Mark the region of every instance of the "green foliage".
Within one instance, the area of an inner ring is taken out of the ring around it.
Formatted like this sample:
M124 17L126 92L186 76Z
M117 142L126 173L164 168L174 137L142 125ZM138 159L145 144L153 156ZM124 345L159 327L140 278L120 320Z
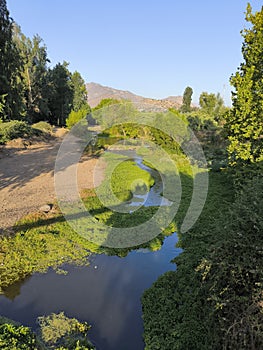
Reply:
M22 69L22 62L20 53L13 39L13 35L12 31L13 25L13 21L10 17L6 4L6 0L1 0L0 9L0 48L1 46L0 55L0 93L1 107L0 116L3 120L18 119L23 110L22 95L23 90L19 79Z
M73 110L72 109L67 119L66 120L66 126L69 128L71 128L81 120L87 116L89 112L89 108L83 108L77 111Z
M25 122L21 121L14 120L9 122L0 123L0 143L4 143L13 139L21 137L25 137L29 136L33 134L32 128Z
M116 125L119 124L119 128L121 128L123 123L132 123L133 117L137 112L132 102L125 100L119 100L108 98L100 101L100 102L96 107L92 109L92 115L95 120L104 127L108 128L114 124Z
M62 312L58 314L51 313L51 315L38 317L38 321L40 326L41 337L45 343L49 345L49 348L54 349L66 349L70 350L79 349L87 349L91 350L96 348L92 345L87 338L88 330L89 332L90 326L86 322L82 323L74 318L69 318Z
M53 128L48 122L40 121L40 122L33 124L32 127L34 129L39 130L43 132L51 134L53 130Z
M190 112L191 110L191 105L193 90L192 88L188 86L185 90L183 96L183 101L182 105L180 109L182 113Z
M102 99L98 105L92 109L92 111L96 111L101 109L115 104L119 104L120 102L120 100L111 98L104 98L106 99Z
M237 196L234 205L230 178L227 173L210 173L210 186L206 204L200 218L191 231L183 235L179 234L179 242L184 251L175 261L177 265L177 271L165 274L148 290L144 294L142 299L146 349L199 349L203 350L240 349L248 350L253 349L261 349L263 345L263 313L262 304L263 282L262 266L263 262L262 246L263 216L263 185L262 176L247 180L246 184Z
M13 22L9 15L6 5L6 1L2 0L0 10L0 45L1 49L0 54L0 118L5 121L13 119L21 119L26 120L31 123L35 123L42 120L48 120L54 125L64 126L67 118L71 109L75 111L85 108L90 112L90 108L87 103L87 94L84 80L78 72L70 73L68 69L68 62L58 63L54 68L50 69L46 66L50 62L47 56L47 48L40 36L34 35L32 39L25 36L18 25Z
M216 95L212 93L210 94L206 93L208 92L202 92L199 98L199 103L201 108L206 112L211 115L213 112L216 105Z
M228 108L224 106L224 102L222 97L221 97L219 93L217 95L212 93L202 92L199 98L199 102L201 109L201 115L203 115L204 119L209 119L213 121L214 122L219 123L223 121L225 117L225 115L228 110Z
M242 35L244 39L242 50L244 60L241 64L236 74L231 77L231 83L235 90L232 97L233 103L233 110L228 114L227 123L227 128L229 140L229 145L228 149L230 164L233 166L240 166L259 162L263 160L262 133L263 135L263 86L262 81L263 59L262 53L263 49L263 8L258 12L252 15L252 10L250 5L247 6L246 20L252 24L251 28L243 30Z
M17 234L11 237L0 237L0 293L10 285L26 277L36 271L45 272L50 266L56 269L62 264L68 262L80 264L88 263L87 258L88 254L88 242L77 234L66 224L62 215L56 213L52 218L47 219L44 214L38 214L32 215L19 222L17 226Z
M211 244L221 239L220 233L214 234L215 222L219 214L226 215L229 203L232 201L233 195L230 179L224 173L210 173L210 185L207 200L202 213L194 227L184 235L179 234L180 247L185 250L175 260L177 267L177 271L167 273L159 278L153 286L143 294L142 301L143 309L145 349L180 350L186 349L215 350L221 349L221 340L218 334L220 329L213 328L214 318L211 307L207 299L210 295L209 288L203 285L203 281L196 269L202 260L209 256ZM177 217L177 222L181 221L191 199L191 188L192 184L189 177L182 177L184 190L182 200ZM202 176L200 173L195 176Z
M95 348L88 339L87 335L90 327L86 322L81 323L77 319L66 317L63 312L56 314L52 313L50 316L42 316L37 319L40 325L39 336L32 332L30 329L4 317L0 317L0 348L4 350L45 350L49 349L62 350L95 350Z
M189 135L187 127L188 127L188 122L186 116L178 111L172 109L168 112L162 113L146 113L137 111L129 104L120 103L101 111L104 115L104 119L106 126L108 122L108 116L112 113L114 118L116 119L116 123L114 126L107 128L104 132L113 139L119 137L124 140L127 139L138 139L153 142L169 152L170 153L182 154L181 147L180 148L182 142L187 140ZM142 119L142 124L138 124L135 120Z
M134 161L123 159L123 162L119 163L120 157L119 155L110 154L104 159L110 158L108 164L105 176L105 180L98 191L104 196L107 196L108 192L112 190L116 197L123 201L128 200L132 198L132 193L147 192L154 183L154 180L150 174L146 171L138 167Z
M74 91L71 80L71 74L68 68L68 63L64 61L63 64L59 63L52 69L50 69L48 73L49 91L49 108L51 113L49 118L51 123L60 126L64 126L67 118L70 112L73 103Z
M23 86L23 91L25 104L27 115L27 119L31 122L36 122L40 120L47 119L49 114L48 100L47 75L48 70L47 67L47 63L50 62L47 56L47 49L39 35L33 35L32 40L24 35L18 25L15 25L13 29L14 36L14 40L19 50L23 64L21 78L21 83Z
M2 323L2 325L0 321L0 348L3 350L36 350L41 348L37 346L36 337L31 331L28 327L26 327L9 323Z
M75 71L71 76L71 80L74 92L73 99L73 110L76 112L80 110L85 109L87 110L87 114L91 112L91 110L87 102L87 92L85 84L85 82L81 76L79 72Z
M215 235L220 235L221 239L216 244L212 246L210 254L207 260L202 262L198 268L202 275L202 292L204 289L208 290L207 299L215 316L213 325L220 333L224 349L261 349L263 346L263 307L262 303L263 287L263 274L262 270L263 262L263 254L262 250L263 242L262 234L263 230L263 181L262 177L256 177L247 182L245 187L239 193L233 205L229 214L221 219L225 226L217 225L214 229Z

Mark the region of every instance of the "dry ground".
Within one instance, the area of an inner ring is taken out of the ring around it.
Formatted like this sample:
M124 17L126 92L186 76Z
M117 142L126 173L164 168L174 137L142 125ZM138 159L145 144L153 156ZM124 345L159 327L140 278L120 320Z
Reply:
M17 141L10 144L0 149L0 232L11 230L16 221L27 214L38 210L43 204L52 203L56 200L54 185L54 167L57 153L63 138L63 130L58 130L55 137L47 141L33 143L25 148L21 142ZM78 181L79 189L93 188L93 170L98 160L90 157L84 157L78 166ZM98 176L103 178L103 168Z

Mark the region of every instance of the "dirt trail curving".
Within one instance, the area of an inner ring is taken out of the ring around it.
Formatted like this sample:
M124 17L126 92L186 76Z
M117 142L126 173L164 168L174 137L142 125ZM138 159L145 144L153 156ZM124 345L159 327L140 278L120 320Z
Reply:
M57 153L63 138L59 135L61 137L56 137L47 142L38 142L25 148L18 148L11 145L5 147L0 150L0 233L11 229L18 219L29 213L37 211L44 204L55 202L54 175L54 167ZM93 188L93 170L97 162L95 158L84 157L78 166L78 185L80 190L86 188ZM103 180L103 170L102 168L100 176Z

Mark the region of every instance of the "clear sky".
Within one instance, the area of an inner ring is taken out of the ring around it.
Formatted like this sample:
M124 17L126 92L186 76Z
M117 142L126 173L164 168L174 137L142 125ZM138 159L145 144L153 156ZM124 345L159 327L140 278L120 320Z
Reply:
M247 1L241 0L106 0L6 0L11 17L21 26L23 33L30 37L38 33L47 45L48 53L52 65L65 60L70 62L70 71L78 70L87 82L95 82L112 87L131 91L146 97L163 98L172 95L182 95L186 86L191 86L194 91L193 101L197 102L201 92L205 91L215 93L220 92L227 104L230 104L230 93L229 78L236 70L242 60L241 50L242 38L239 31L247 25L244 17ZM257 0L250 0L253 10L260 10L263 1Z

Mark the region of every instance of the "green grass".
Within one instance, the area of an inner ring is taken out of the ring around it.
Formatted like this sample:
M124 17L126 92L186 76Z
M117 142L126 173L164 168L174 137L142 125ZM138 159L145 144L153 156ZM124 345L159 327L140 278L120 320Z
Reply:
M177 267L177 271L167 273L162 276L143 294L142 301L143 309L145 350L160 349L164 350L187 349L218 349L210 344L217 341L217 334L213 332L211 326L213 319L211 315L211 309L206 299L208 295L203 288L201 293L202 278L196 269L200 264L203 259L209 255L210 246L221 240L220 234L215 234L214 228L219 216L223 217L228 214L228 209L233 200L233 193L232 182L228 175L224 172L219 173L209 172L209 190L205 206L200 217L194 226L190 231L183 234L179 233L179 245L185 250L175 260ZM178 212L177 221L179 225L185 215L185 211L189 204L191 197L191 180L189 176L183 176L184 186L183 198Z
M0 293L4 291L8 286L30 275L34 272L45 272L50 267L57 269L62 263L71 262L81 264L87 263L88 249L87 241L74 232L64 221L63 217L59 213L55 214L50 218L44 214L38 214L30 215L18 223L16 229L16 234L10 237L1 237L0 242Z
M154 180L148 172L138 167L135 162L122 155L117 154L113 153L106 153L103 159L107 161L107 166L105 174L105 178L103 182L100 186L97 191L102 197L109 197L111 201L111 205L115 204L114 197L115 196L119 199L115 202L131 200L134 192L140 193L148 191L150 187L154 185ZM114 196L111 195L112 192Z
M88 257L91 252L123 256L127 255L131 249L111 249L100 246L87 240L76 233L74 231L65 220L58 207L54 205L54 210L47 214L43 213L38 213L32 214L19 221L16 226L16 234L10 237L1 237L0 242L0 293L5 291L7 287L25 278L35 272L46 272L49 267L52 267L59 272L64 273L58 268L64 263L88 264ZM84 197L84 202L87 208L98 221L106 224L109 228L109 233L111 227L126 227L138 225L149 219L153 216L157 209L153 207L143 208L133 213L119 213L104 207L94 191L88 191ZM129 199L135 182L138 178L143 180L147 187L153 185L153 180L149 173L136 166L134 162L122 158L123 162L115 168L116 162L116 156L109 155L110 159L105 178L114 168L111 179L111 185L116 195L123 200ZM174 231L175 227L172 224L166 231L143 246L155 250L161 247L164 236ZM107 194L107 183L106 179L101 186L103 195ZM96 225L92 224L89 228L91 230L96 230Z

